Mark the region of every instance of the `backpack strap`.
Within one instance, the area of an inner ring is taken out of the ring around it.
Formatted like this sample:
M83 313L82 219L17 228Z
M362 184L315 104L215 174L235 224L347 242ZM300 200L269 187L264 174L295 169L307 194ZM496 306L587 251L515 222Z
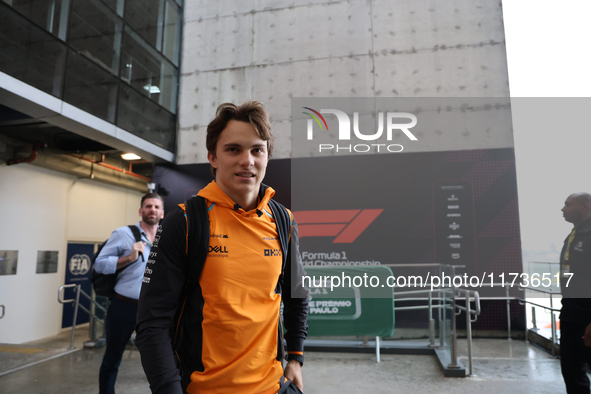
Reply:
M188 264L187 269L188 273L187 277L189 283L198 283L209 249L209 238L210 232L208 211L206 201L203 197L195 196L185 202L185 213L187 220L187 246Z
M283 262L280 275L275 290L275 292L279 294L283 297L283 290L284 274L287 262L291 232L291 216L285 207L281 204L272 199L270 199L268 203L272 211L276 226L283 255ZM279 315L277 349L277 360L282 362L287 349L284 349L284 334L283 327L284 327L282 314L280 312Z
M287 262L291 227L291 218L289 213L285 207L279 203L272 199L270 199L268 203L271 208L274 217L281 246L283 253L283 264L281 272L281 279L283 279L285 267Z
M209 248L209 241L210 229L207 205L205 199L199 196L195 196L179 205L184 211L187 231L186 234L186 281L183 287L181 295L181 302L175 314L174 320L175 324L172 329L173 335L173 348L179 364L181 376L181 385L185 391L190 382L190 375L193 371L186 371L188 364L183 365L177 348L182 345L183 341L182 336L183 328L187 323L187 312L184 313L186 304L188 299L197 297L203 302L199 284L199 279L202 272ZM203 364L201 359L201 355L195 355L195 365L198 371L203 371ZM200 345L202 340L202 333L198 330L197 338L193 340Z
M141 241L141 233L139 229L136 225L128 225L129 228L134 236L135 240L135 242L137 242ZM143 253L139 252L140 257L141 255L142 261L145 261ZM125 268L128 266L124 267Z
M131 231L134 236L135 240L135 242L137 242L141 241L141 233L139 229L136 225L128 225Z

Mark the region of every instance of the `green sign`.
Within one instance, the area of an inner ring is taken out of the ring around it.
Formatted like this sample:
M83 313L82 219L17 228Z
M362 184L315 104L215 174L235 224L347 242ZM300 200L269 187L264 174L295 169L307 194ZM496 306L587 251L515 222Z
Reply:
M393 335L394 321L394 307L393 288L387 286L387 278L393 274L389 267L381 266L349 267L314 267L306 266L306 270L310 280L305 279L304 282L310 289L309 315L308 320L309 327L308 336L380 336L385 337ZM346 279L339 286L335 286L336 281L329 278L337 277ZM366 278L376 277L370 284ZM351 283L346 278L352 278ZM353 280L360 277L362 280Z

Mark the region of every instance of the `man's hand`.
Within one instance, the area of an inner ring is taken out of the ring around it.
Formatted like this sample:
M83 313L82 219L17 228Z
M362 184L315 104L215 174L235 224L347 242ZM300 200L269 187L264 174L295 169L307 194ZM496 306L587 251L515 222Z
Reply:
M135 261L139 258L139 254L144 252L145 246L145 242L143 241L139 241L135 243L134 243L132 247L132 252L130 255L130 263Z
M120 269L132 263L138 259L140 253L144 253L145 243L144 241L138 241L132 245L132 251L130 255L124 256L118 259L117 265L117 269Z
M582 338L583 338L585 346L591 347L591 324L590 324L586 327L585 332Z
M285 378L293 382L303 393L303 382L301 366L299 362L300 361L292 360L287 363L284 373Z

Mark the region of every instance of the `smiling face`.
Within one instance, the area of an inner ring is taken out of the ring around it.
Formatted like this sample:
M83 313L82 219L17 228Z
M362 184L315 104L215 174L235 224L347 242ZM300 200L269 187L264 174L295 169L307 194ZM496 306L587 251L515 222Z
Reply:
M253 126L249 123L234 120L230 120L221 134L217 143L215 153L208 152L208 159L212 167L216 168L216 183L233 201L241 205L246 210L250 210L256 207L258 193L260 185L265 175L268 158L267 142L260 138Z

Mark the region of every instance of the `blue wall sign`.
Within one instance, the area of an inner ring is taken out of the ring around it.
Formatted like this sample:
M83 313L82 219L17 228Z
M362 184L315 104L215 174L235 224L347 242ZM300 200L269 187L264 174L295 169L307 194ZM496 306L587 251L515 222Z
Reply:
M80 284L83 291L90 295L91 293L91 270L92 266L91 261L94 254L95 244L93 243L86 244L76 243L69 243L67 250L67 258L64 284ZM71 327L74 313L73 303L68 303L63 306L62 328ZM79 308L76 325L89 322L89 315ZM70 299L75 298L75 292L71 289L66 289L63 299ZM90 305L90 301L81 295L79 303L89 309Z

